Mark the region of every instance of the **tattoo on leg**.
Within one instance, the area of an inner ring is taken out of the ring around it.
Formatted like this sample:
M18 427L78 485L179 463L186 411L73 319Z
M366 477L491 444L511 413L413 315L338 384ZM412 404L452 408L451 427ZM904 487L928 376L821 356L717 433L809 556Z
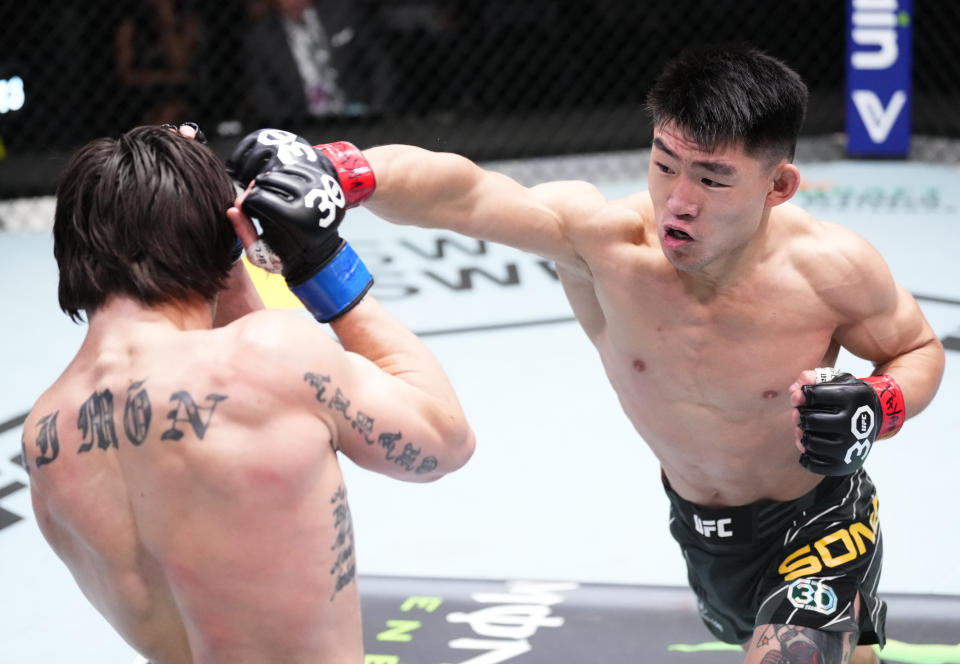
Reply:
M852 656L857 634L849 632L828 632L812 628L793 625L770 625L759 637L756 644L757 648L771 648L764 654L761 664L846 664Z

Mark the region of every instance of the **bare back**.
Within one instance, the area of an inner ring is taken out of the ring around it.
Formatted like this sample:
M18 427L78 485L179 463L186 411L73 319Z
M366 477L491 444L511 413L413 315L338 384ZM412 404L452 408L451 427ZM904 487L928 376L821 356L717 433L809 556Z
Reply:
M29 465L34 508L43 534L70 569L86 596L129 643L155 664L267 662L361 662L362 650L350 511L330 432L322 417L297 404L275 377L287 367L272 368L248 354L256 326L235 324L216 330L183 331L127 318L119 311L90 333L74 362L39 400L24 427L24 451ZM290 382L303 383L302 372Z
M788 500L802 495L822 479L800 466L794 440L789 388L801 371L834 363L840 346L834 334L844 323L844 315L824 293L843 286L841 270L831 286L828 265L818 266L818 247L836 240L837 227L817 221L794 205L775 207L755 262L728 287L704 294L689 286L665 258L658 240L650 197L639 193L617 204L605 206L582 225L590 232L573 237L587 270L560 266L561 279L575 313L599 353L606 372L628 417L659 459L674 489L688 500L705 505L739 505L762 499Z

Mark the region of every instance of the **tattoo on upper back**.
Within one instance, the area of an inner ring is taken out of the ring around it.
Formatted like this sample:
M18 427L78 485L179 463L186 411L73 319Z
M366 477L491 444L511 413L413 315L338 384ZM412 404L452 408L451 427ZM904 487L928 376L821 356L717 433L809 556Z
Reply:
M336 532L336 537L331 548L337 554L330 572L331 576L335 576L334 586L330 601L355 578L356 572L352 518L347 500L345 487L341 484L330 500L333 506L334 528Z
M144 442L149 429L152 413L152 409L147 391L143 387L144 381L138 381L129 386L124 413L123 423L125 434L133 445L138 446Z
M94 392L80 406L76 424L81 442L77 450L78 455L95 449L106 450L118 448L120 440L115 424L114 395L108 388ZM185 436L182 424L188 424L196 438L203 440L210 425L217 405L229 397L213 393L207 395L204 400L209 405L199 405L187 390L178 390L168 399L176 405L166 415L171 424L160 436L161 440L179 441ZM143 379L132 383L128 388L123 412L122 425L126 439L137 448L144 443L149 433L152 419L152 404ZM39 468L55 461L60 454L60 441L58 431L59 410L42 416L37 422L34 443L39 452L35 459L35 466ZM21 443L25 467L29 470L26 453L27 446L25 429Z
M194 432L198 438L203 439L217 404L227 398L225 395L213 394L207 395L206 400L213 403L207 407L197 406L192 397L188 392L182 390L176 392L170 397L171 401L178 401L177 407L168 413L167 418L172 421L171 427L161 435L161 440L180 440L185 433L176 428L178 423L189 422ZM207 411L206 422L202 417L201 411Z
M40 451L35 463L38 468L54 461L59 455L60 448L57 431L57 422L59 411L55 411L54 413L46 415L39 420L37 426L39 430L37 435L36 444ZM23 462L28 465L26 456Z
M99 392L95 392L81 405L76 426L81 430L84 442L79 448L77 454L87 452L96 444L99 449L106 450L111 447L118 448L118 442L113 420L114 413L113 404L113 396L110 390L106 389Z
M30 464L29 464L26 452L25 435L25 430L22 430L21 437L21 456L23 468L26 470L28 477L31 473Z
M350 414L350 399L337 387L331 397L327 392L331 382L330 376L307 372L304 376L304 381L314 390L316 400L336 413L351 425L353 429L359 433L368 445L378 445L385 450L385 458L409 471L419 474L431 472L438 466L438 459L433 455L418 459L422 450L412 443L402 441L403 436L401 432L382 431L375 436L375 421L372 416L359 410L354 415ZM397 451L401 444L403 448Z
M772 648L764 654L760 664L846 664L852 655L858 634L854 632L829 632L808 627L778 624L769 626L760 636L756 644L757 648Z

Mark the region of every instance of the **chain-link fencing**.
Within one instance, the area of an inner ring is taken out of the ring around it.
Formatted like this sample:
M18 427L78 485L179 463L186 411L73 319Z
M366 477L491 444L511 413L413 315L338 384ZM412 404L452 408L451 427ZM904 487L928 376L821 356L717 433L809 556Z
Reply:
M194 120L204 128L216 150L225 155L240 135L261 126L276 126L299 132L314 141L350 140L362 147L393 141L458 152L480 161L581 153L622 155L648 147L651 131L642 103L660 66L686 46L697 43L738 41L753 44L793 65L810 87L811 101L798 159L821 159L844 155L845 2L841 0L652 0L645 2L617 0L228 0L216 3L199 0L4 0L0 16L0 199L50 195L65 159L74 148L99 135L116 135L137 124ZM914 0L912 144L910 159L960 161L960 114L954 112L960 87L956 33L960 25L960 1ZM623 159L592 159L580 178L614 177Z

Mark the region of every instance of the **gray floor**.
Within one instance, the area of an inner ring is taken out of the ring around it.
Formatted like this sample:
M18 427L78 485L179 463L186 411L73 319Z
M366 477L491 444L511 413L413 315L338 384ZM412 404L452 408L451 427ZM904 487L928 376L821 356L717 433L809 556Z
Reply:
M447 367L478 436L477 454L465 468L436 484L410 485L363 472L344 462L355 522L361 588L376 600L379 577L572 582L628 589L638 586L672 587L686 602L684 565L666 531L666 500L659 485L657 463L621 413L593 351L575 323L551 270L540 258L446 233L390 226L361 209L351 212L343 231L377 276L376 295L427 342ZM806 180L796 200L818 216L844 223L871 240L886 257L897 279L918 298L933 327L950 348L945 380L935 403L871 455L868 467L880 490L886 552L881 592L946 600L960 594L960 561L954 552L960 542L952 497L960 456L960 296L960 180L957 166L863 162L800 164ZM82 339L83 328L70 323L56 306L56 274L48 232L0 234L0 287L5 305L2 329L0 411L0 662L77 662L129 664L133 654L86 603L62 565L48 550L32 520L25 472L12 461L19 452L20 428L16 421L63 368ZM400 660L414 664L466 663L481 652L464 652ZM613 198L644 187L643 182L606 182L600 187ZM867 368L863 362L844 354L837 364L859 373ZM695 624L686 644L709 642L709 634ZM490 661L543 662L533 652ZM948 654L939 659L890 659L905 662L960 662ZM0 203L5 220L25 213ZM960 644L960 618L955 636L939 644ZM642 630L623 637L643 641ZM26 217L22 227L43 225Z

